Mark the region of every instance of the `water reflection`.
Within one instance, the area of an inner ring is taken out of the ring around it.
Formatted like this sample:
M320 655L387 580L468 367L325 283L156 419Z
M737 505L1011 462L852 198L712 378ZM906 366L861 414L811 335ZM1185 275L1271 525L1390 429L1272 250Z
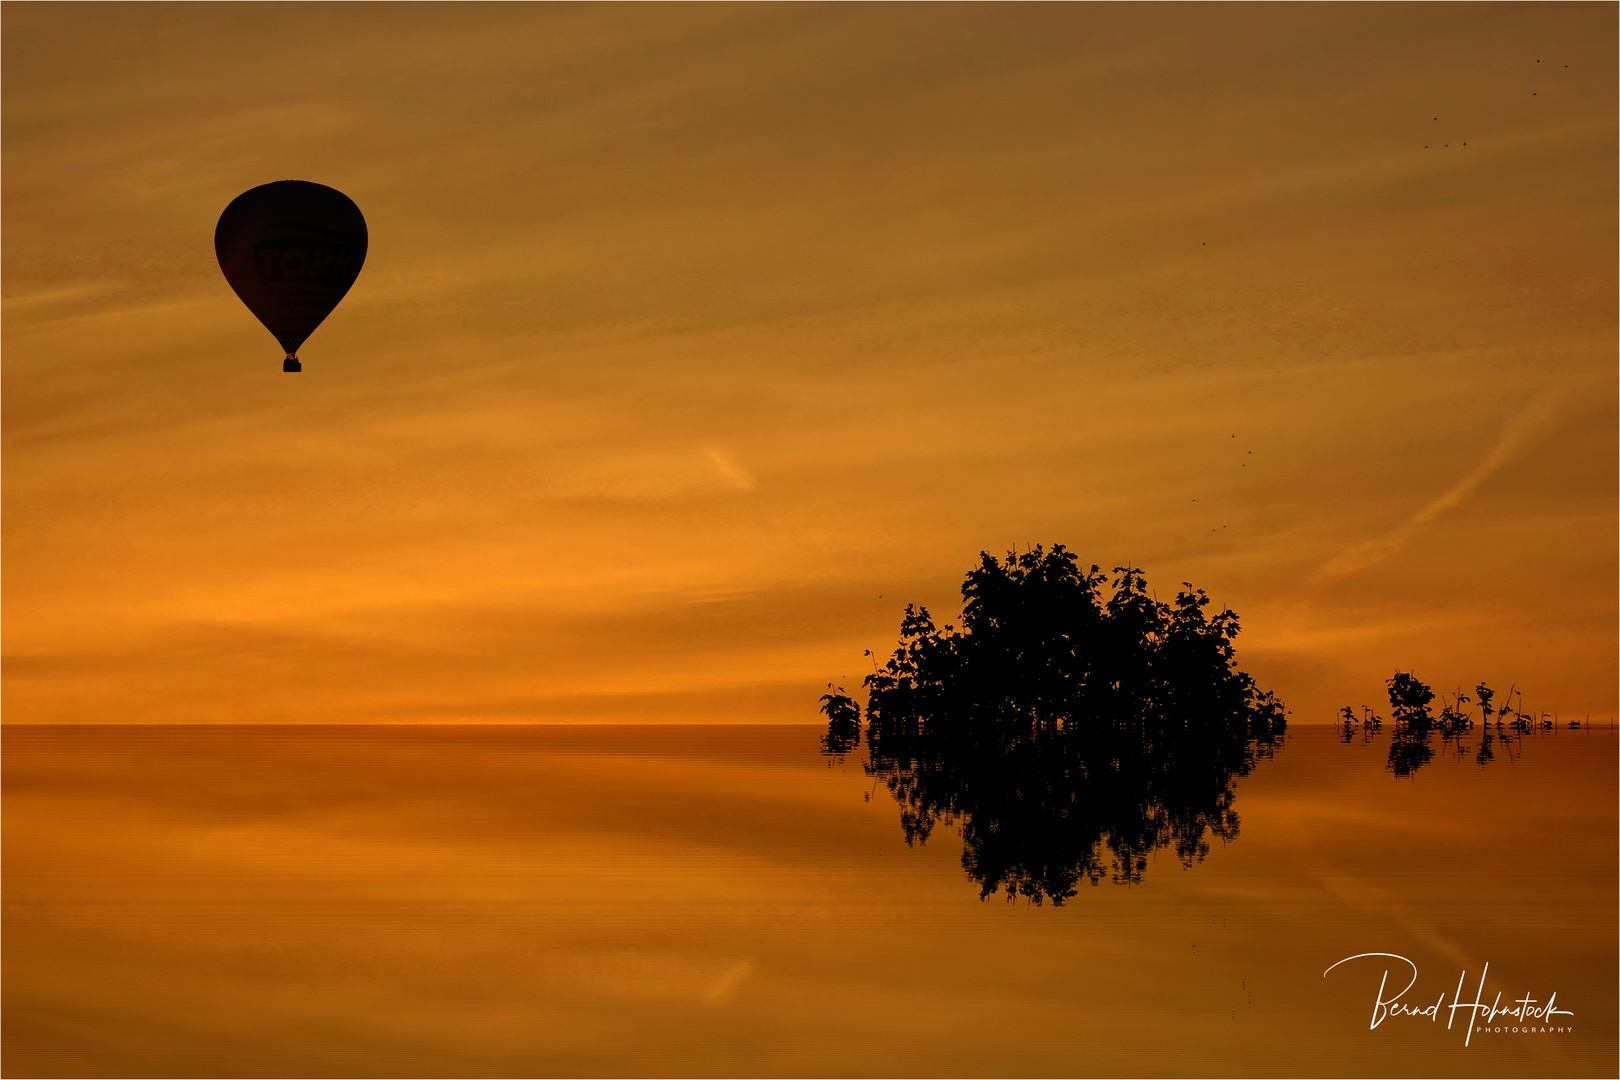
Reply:
M1106 578L1095 565L1084 573L1062 545L997 559L985 554L963 584L962 628L936 628L926 608L908 606L901 627L902 642L884 667L866 678L867 771L882 781L899 804L906 843L923 844L940 822L960 827L964 868L982 891L1062 904L1085 882L1140 882L1153 852L1169 847L1186 866L1206 855L1211 839L1232 840L1239 832L1232 785L1280 745L1286 711L1233 664L1238 619L1229 609L1207 616L1208 596L1186 583L1172 604L1157 601L1137 567L1118 567L1105 600ZM858 703L839 691L822 697L829 728L822 749L830 755L850 753L859 742L860 714Z
M1391 783L1380 746L1342 745L1331 727L1290 725L1288 750L1239 783L1243 838L1190 873L1150 870L1145 888L1085 890L1084 913L978 901L945 837L905 850L888 799L856 768L826 769L815 753L816 727L603 726L4 728L1 1073L7 1076L1167 1076L1605 1076L1616 1061L1616 815L1615 738L1609 730L1528 741L1516 768L1481 769L1439 755L1417 782ZM1421 1018L1367 1028L1377 977L1323 978L1329 963L1374 949L1411 957L1436 996L1488 964L1487 1001L1544 987L1585 1026L1572 1035L1474 1037Z
M1457 758L1471 757L1482 767L1501 756L1513 761L1524 739L1556 732L1561 726L1557 716L1525 712L1522 695L1511 687L1500 706L1493 707L1497 692L1483 682L1476 684L1473 698L1460 689L1450 696L1438 695L1412 673L1397 672L1386 682L1393 726L1386 767L1398 777L1408 777L1434 760L1437 748ZM1345 743L1374 741L1382 732L1383 718L1364 705L1359 715L1349 705L1340 710L1340 740ZM1570 721L1567 728L1580 730L1581 721ZM1441 709L1437 717L1432 710L1437 700ZM1476 706L1480 715L1477 726L1473 715Z

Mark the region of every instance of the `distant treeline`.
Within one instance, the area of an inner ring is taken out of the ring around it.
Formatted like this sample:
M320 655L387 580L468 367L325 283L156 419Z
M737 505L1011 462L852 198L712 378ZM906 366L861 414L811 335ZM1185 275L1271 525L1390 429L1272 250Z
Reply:
M1397 672L1386 682L1393 726L1387 766L1398 777L1406 777L1435 758L1437 737L1441 748L1459 757L1471 754L1480 766L1495 759L1499 750L1511 751L1513 741L1532 734L1553 731L1558 725L1556 718L1528 713L1523 710L1522 694L1511 687L1499 707L1492 708L1497 693L1482 681L1475 686L1473 698L1460 690L1449 697L1439 697L1412 673ZM1360 715L1348 705L1340 710L1340 735L1342 742L1371 741L1382 732L1383 717L1363 705ZM1570 721L1568 728L1581 729L1581 721ZM1432 708L1438 699L1440 712L1436 716ZM1475 706L1480 717L1476 725Z

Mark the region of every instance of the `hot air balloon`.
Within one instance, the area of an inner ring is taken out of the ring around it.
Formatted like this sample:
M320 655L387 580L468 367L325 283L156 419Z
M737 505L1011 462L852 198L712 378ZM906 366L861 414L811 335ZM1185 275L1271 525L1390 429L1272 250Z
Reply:
M216 255L225 278L242 301L281 344L286 354L283 371L302 371L296 351L340 301L356 280L367 251L366 221L353 201L333 188L307 181L287 180L254 187L235 198L221 214L215 233Z

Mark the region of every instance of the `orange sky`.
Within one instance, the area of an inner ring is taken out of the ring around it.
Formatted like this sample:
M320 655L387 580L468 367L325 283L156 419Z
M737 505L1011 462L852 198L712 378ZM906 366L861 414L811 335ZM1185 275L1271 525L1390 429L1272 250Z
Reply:
M1446 687L1488 678L1568 715L1616 711L1616 8L1612 5L710 5L5 5L4 14L4 719L19 722L588 720L810 722L826 680L859 681L865 648L887 652L906 601L955 615L959 582L980 551L1059 541L1104 568L1134 560L1162 596L1189 579L1241 614L1240 661L1308 722L1377 696L1396 667ZM243 189L291 177L338 187L366 213L371 247L360 282L304 348L299 376L221 278L211 245L217 215Z

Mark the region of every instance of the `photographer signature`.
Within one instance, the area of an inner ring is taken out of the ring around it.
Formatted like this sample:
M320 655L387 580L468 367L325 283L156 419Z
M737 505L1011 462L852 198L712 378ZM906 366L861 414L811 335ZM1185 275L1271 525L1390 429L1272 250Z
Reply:
M1481 973L1474 1001L1465 1003L1461 998L1466 971L1460 974L1452 1005L1446 1006L1443 992L1431 1006L1404 1002L1403 997L1417 982L1417 966L1411 960L1394 953L1370 952L1344 958L1324 970L1324 978L1336 968L1351 961L1372 957L1386 957L1410 968L1410 977L1403 988L1386 997L1390 972L1386 966L1376 997L1369 1030L1375 1029L1390 1017L1426 1018L1437 1023L1442 1008L1449 1009L1447 1029L1451 1029L1459 1011L1464 1009L1468 1014L1465 1046L1469 1044L1478 1022L1482 1031L1498 1017L1513 1017L1527 1031L1539 1030L1534 1021L1541 1021L1540 1030L1566 1031L1570 1025L1556 1026L1555 1016L1573 1016L1573 1011L1555 1008L1556 991L1542 1005L1528 994L1501 1007L1502 992L1489 1004L1482 1001L1487 964Z

